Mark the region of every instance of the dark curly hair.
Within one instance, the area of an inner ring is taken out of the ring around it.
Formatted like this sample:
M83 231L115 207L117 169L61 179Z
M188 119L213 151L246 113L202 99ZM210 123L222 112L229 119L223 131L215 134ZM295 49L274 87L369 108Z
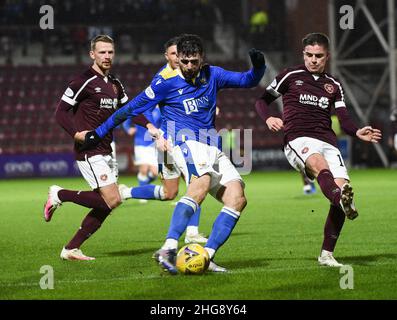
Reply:
M203 55L204 50L202 41L200 37L196 35L192 34L183 34L178 37L177 44L177 50L178 54L182 54L186 56L190 56L198 54Z

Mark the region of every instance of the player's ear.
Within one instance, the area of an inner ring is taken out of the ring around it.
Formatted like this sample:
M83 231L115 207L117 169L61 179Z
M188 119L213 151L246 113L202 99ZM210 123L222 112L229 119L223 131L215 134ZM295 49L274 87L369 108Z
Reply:
M91 50L89 53L89 54L91 58L91 59L95 59L95 56L93 51Z

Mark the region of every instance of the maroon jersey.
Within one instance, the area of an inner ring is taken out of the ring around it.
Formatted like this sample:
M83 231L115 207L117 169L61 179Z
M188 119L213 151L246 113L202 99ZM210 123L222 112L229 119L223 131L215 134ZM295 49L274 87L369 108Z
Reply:
M62 97L57 109L57 121L73 138L76 132L95 129L114 113L115 110L128 101L124 88L119 80L110 74L106 76L101 75L92 68L90 68L70 82ZM106 155L111 154L112 150L110 144L114 138L111 131L103 139L94 149L82 151L79 150L79 145L75 144L75 149L76 160L84 160L85 156L90 157L96 155ZM71 109L73 110L73 120L64 115Z
M267 88L267 92L276 98L283 95L283 118L285 138L285 143L293 140L299 137L310 137L324 141L337 147L337 138L331 127L331 107L338 108L346 108L343 90L340 82L330 75L326 73L319 75L315 75L309 72L304 65L301 65L289 68L280 73Z

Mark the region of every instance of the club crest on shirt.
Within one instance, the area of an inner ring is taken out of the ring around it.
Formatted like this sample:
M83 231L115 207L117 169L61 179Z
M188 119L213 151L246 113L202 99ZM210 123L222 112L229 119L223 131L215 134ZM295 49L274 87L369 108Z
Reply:
M309 148L308 147L304 147L301 151L302 154L304 154L308 152L309 150Z
M329 83L325 84L324 85L324 89L330 94L334 93L334 86L331 84L327 84Z
M112 84L112 86L113 90L116 95L118 94L118 90L116 85L114 84Z
M102 174L100 177L100 178L102 181L106 181L108 178L107 174Z

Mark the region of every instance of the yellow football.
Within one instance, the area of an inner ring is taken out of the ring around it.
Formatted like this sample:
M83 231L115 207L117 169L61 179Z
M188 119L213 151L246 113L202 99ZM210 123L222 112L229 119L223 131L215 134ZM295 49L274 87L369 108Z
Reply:
M180 249L177 255L176 262L176 266L179 271L184 274L200 274L204 273L207 269L210 261L209 256L207 252L201 245L197 244L188 244Z

